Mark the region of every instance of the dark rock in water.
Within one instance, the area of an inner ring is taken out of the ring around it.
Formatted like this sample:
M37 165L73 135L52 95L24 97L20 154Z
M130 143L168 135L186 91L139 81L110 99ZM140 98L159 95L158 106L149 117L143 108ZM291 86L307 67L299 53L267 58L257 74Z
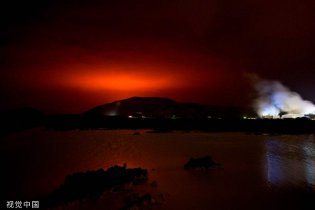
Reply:
M56 206L64 204L72 201L81 200L89 198L97 198L101 196L104 192L123 185L129 183L135 184L139 184L148 181L148 172L146 169L138 168L127 169L125 164L123 167L119 166L114 166L106 170L101 169L94 171L81 172L66 176L64 183L56 190L43 200L44 205L48 207Z
M191 169L207 169L217 167L221 165L221 164L214 162L211 156L204 156L206 157L196 158L190 158L190 160L184 165L184 169L188 170Z

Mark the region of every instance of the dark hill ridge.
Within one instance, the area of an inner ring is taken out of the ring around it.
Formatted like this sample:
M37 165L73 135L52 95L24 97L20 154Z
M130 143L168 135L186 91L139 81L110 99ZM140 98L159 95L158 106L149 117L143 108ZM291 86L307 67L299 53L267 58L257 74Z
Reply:
M88 111L88 113L107 115L113 115L114 113L118 115L123 115L130 112L153 112L157 110L168 109L173 108L177 108L177 102L167 98L142 97L133 97L131 98L115 101L111 103L98 106Z
M140 118L141 117L159 117L168 118L172 117L197 118L203 117L202 118L210 116L213 117L240 117L242 111L238 108L229 107L207 106L201 105L197 103L186 103L178 102L174 100L168 98L158 97L132 97L130 98L116 101L107 104L101 105L91 109L84 113L84 115L93 116L127 116Z
M167 132L175 130L179 130L188 131L195 130L211 132L246 132L259 134L263 133L278 134L303 134L315 132L315 121L306 118L296 119L266 119L244 118L241 116L251 116L250 110L233 107L205 106L194 103L181 103L167 98L147 97L134 97L98 106L81 114L75 115L51 115L46 118L46 127L49 129L66 130L77 129L152 129L157 132Z

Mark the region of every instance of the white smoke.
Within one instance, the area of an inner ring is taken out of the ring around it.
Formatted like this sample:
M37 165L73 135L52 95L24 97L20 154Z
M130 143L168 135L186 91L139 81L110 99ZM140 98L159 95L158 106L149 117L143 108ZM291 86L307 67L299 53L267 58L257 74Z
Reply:
M257 113L260 117L268 117L277 118L281 117L292 118L302 117L308 114L315 114L315 106L311 101L303 100L301 96L297 93L292 91L279 82L277 81L273 81L263 80L255 77L254 84L256 90L258 94L258 98L256 100L254 105Z

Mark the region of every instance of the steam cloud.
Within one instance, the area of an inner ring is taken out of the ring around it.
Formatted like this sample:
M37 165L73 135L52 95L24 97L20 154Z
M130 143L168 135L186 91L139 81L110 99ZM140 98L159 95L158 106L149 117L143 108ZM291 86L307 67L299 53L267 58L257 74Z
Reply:
M311 101L303 100L301 96L297 93L292 91L279 82L275 81L263 80L255 76L254 82L254 86L258 94L258 97L255 102L254 106L257 113L260 117L266 117L281 118L279 117L293 118L302 117L308 114L315 114L315 106Z

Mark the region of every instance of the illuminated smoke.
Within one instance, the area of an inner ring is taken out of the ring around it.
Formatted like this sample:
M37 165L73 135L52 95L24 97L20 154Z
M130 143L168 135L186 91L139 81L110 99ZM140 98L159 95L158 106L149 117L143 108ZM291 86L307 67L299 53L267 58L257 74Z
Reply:
M303 100L301 96L297 93L293 92L278 81L271 81L259 79L256 75L253 81L254 81L254 86L258 93L258 97L255 102L255 108L257 113L260 117L264 117L281 118L279 117L287 118L291 118L302 117L308 114L315 114L315 106L311 101Z

